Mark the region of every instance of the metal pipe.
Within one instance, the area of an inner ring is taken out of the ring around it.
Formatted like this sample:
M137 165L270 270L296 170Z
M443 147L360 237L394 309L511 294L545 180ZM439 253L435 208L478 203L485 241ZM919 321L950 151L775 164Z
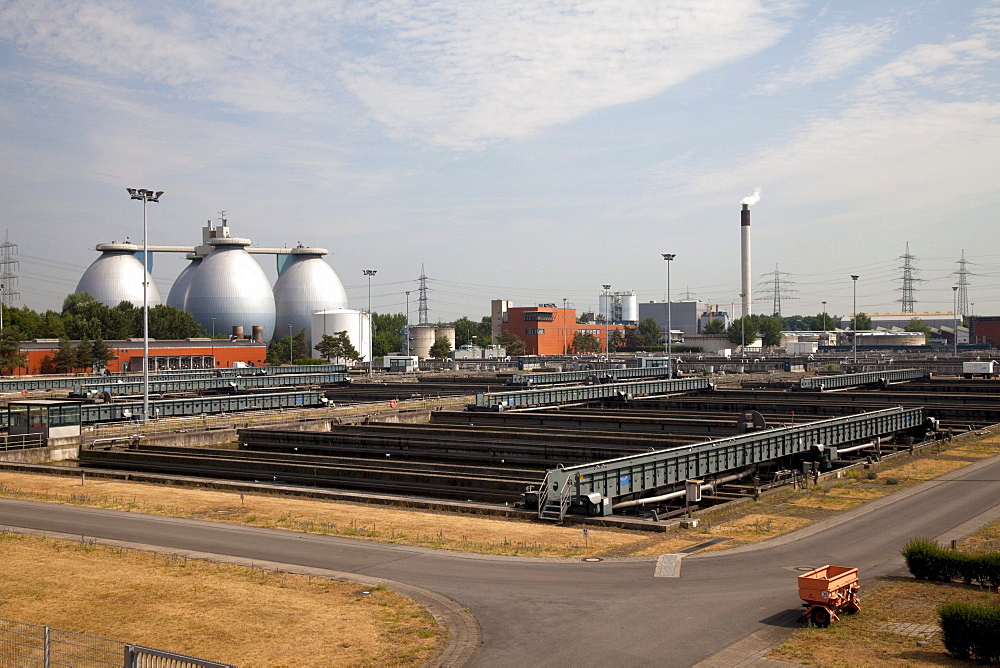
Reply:
M745 318L751 314L751 240L750 233L751 215L748 203L743 203L741 214L741 277L742 317Z
M651 504L682 497L686 494L686 490L681 490L662 495L636 500L622 502L613 506L614 510ZM704 484L700 487L703 492L715 493L715 487L730 482L743 478L751 474L751 471L735 474L716 479L709 483Z
M849 453L868 448L871 448L877 445L873 442L863 444L849 447L850 448L837 448L837 454Z

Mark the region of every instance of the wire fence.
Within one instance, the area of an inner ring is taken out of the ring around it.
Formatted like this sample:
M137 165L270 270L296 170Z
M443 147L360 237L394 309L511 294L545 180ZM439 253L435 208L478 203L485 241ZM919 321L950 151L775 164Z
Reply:
M229 665L126 643L102 637L39 625L0 618L0 666L15 666L19 668L100 668L109 666L131 668L145 667L198 668L234 668Z
M83 446L88 447L104 442L110 442L175 433L264 427L295 422L304 422L344 417L359 417L400 411L441 408L464 405L473 402L474 396L460 396L394 400L310 408L276 409L223 414L153 419L147 423L135 422L121 422L90 425L83 428Z

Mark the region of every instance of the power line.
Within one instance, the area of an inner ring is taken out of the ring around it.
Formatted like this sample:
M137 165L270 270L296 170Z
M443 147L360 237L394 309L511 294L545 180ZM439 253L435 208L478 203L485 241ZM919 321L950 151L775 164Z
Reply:
M902 313L913 313L915 301L914 296L914 283L919 280L915 275L916 271L914 264L915 256L911 255L909 249L909 244L907 241L905 254L899 258L904 261L903 266L899 268L903 270L902 285L902 298L899 300L902 304Z

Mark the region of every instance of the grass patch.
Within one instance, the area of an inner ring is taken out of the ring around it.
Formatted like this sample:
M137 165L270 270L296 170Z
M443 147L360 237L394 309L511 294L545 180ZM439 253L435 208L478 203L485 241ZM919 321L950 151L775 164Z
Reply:
M369 596L358 596L356 584L102 546L5 533L2 537L0 617L96 635L245 666L302 666L417 665L431 657L441 632L434 621L419 605L382 587L371 588Z

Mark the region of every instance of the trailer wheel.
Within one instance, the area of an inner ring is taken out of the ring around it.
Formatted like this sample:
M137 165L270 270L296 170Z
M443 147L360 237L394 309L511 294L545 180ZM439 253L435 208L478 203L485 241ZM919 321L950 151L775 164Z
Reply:
M811 618L814 625L821 628L825 628L829 626L831 618L829 610L821 606L817 606L812 610Z
M587 502L587 508L588 514L595 517L600 515L602 511L602 507L601 504Z

